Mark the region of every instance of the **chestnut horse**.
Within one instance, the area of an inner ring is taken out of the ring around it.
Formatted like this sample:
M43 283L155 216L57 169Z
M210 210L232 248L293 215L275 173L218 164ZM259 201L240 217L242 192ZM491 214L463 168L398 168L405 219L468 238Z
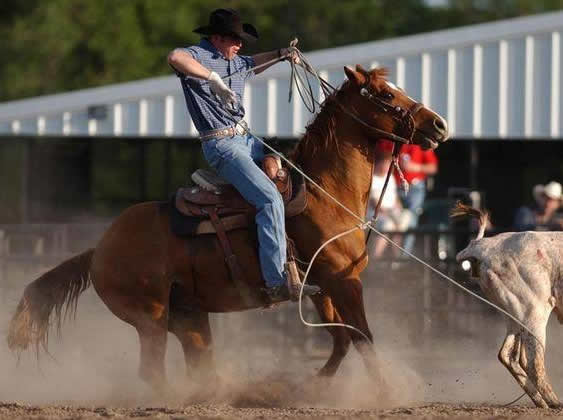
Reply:
M212 341L208 313L250 310L231 280L220 243L213 234L179 238L170 231L168 202L146 202L129 207L118 216L95 247L62 263L27 286L10 324L8 344L14 351L47 344L50 317L59 326L66 310L75 308L79 294L92 284L100 298L116 316L135 327L140 339L140 376L158 391L166 388L164 362L168 331L181 341L189 374L206 373L208 379L215 376L212 361ZM321 111L307 128L305 134L290 156L310 178L357 215L364 216L370 189L374 147L383 129L390 137L401 136L426 148L434 148L448 139L447 125L443 118L415 101L386 79L384 69L367 71L357 65L355 70L345 67L347 81L324 101ZM334 376L352 341L362 355L368 370L377 377L374 348L364 309L360 274L368 262L364 232L360 229L329 244L318 257L310 274L311 281L321 287L322 293L312 298L323 322L347 323L365 334L344 328L328 327L333 339L333 353L319 373L325 376ZM304 212L287 220L287 233L295 242L299 256L308 260L327 239L356 225L358 221L310 183L307 190L307 206ZM254 233L243 228L227 233L250 287L263 287Z

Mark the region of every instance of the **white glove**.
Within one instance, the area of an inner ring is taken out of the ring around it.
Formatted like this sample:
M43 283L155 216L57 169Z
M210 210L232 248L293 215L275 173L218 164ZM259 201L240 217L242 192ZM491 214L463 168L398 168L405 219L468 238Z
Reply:
M280 55L286 59L286 60L291 61L296 64L297 64L301 63L299 57L297 53L297 49L293 46L288 47L290 48L282 48L280 51Z
M211 72L208 79L210 86L210 90L219 98L221 102L229 108L234 109L236 104L237 100L236 94L230 89L226 85L221 78L216 72Z

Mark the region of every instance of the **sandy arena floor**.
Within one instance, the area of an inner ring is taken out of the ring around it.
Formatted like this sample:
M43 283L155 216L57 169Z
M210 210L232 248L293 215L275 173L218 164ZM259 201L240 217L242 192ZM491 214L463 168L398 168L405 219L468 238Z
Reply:
M320 408L246 408L220 404L202 404L186 406L163 406L125 408L102 406L79 406L57 405L34 406L15 403L2 403L0 407L0 418L21 419L27 418L36 419L60 419L121 418L126 419L141 418L180 419L184 418L211 419L383 419L391 418L398 419L471 418L512 419L563 418L563 410L541 410L526 406L516 406L505 408L496 406L448 404L435 403L414 407L405 407L383 410L340 409Z
M367 376L362 360L352 347L331 384L315 384L314 375L327 358L326 352L315 353L315 346L329 335L323 331L306 329L296 321L283 327L277 322L280 314L275 311L213 316L212 327L215 332L215 360L222 384L212 397L202 395L197 386L187 380L182 350L173 336L168 340L167 375L178 397L165 399L154 396L138 377L139 348L136 331L112 315L91 289L80 298L76 321L65 323L61 339L53 332L49 345L50 356L43 355L39 364L32 352L24 353L20 360L8 350L4 338L9 320L27 282L27 277L9 294L3 296L4 306L0 310L0 418L82 419L106 417L124 418L281 419L328 418L332 419L441 418L519 418L563 417L563 410L542 410L534 408L526 396L510 407L502 407L523 393L496 357L505 332L502 317L486 312L475 317L462 309L459 294L447 295L448 307L457 307L459 312L452 317L445 310L413 315L411 301L422 298L398 278L365 299L382 369L380 374L390 388L386 391L393 401L377 395L377 385ZM556 322L551 322L548 331L547 367L555 389L560 395L563 388L563 370L561 365L563 330ZM435 333L422 342L417 338L421 328ZM307 359L298 348L300 343L308 343ZM438 305L446 300L432 298L428 304ZM432 288L445 288L443 283L432 282Z

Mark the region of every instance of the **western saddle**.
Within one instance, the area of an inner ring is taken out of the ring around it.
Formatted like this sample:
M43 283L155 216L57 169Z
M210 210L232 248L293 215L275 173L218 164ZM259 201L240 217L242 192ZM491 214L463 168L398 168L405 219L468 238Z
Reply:
M246 304L253 306L257 304L271 304L264 297L247 285L233 250L226 232L236 229L247 228L253 226L256 209L242 197L238 191L233 186L210 170L198 169L191 176L195 186L179 188L174 198L174 209L191 221L189 232L184 229L183 233L191 235L216 234L222 247L232 279ZM266 174L276 185L284 201L286 219L298 215L306 208L306 189L303 177L296 177L295 186L288 170L281 165L281 160L276 154L267 154L263 160L262 169ZM295 248L293 243L288 237L288 263L295 264ZM172 230L178 233L178 229L172 226Z

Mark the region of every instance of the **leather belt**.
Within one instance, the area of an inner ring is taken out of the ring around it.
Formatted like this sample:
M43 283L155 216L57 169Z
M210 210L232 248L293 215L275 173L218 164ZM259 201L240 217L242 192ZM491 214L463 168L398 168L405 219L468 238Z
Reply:
M249 131L248 127L245 121L241 120L232 127L227 127L219 129L205 131L200 133L199 140L202 141L206 141L218 138L231 137L237 135L243 135L248 133Z

